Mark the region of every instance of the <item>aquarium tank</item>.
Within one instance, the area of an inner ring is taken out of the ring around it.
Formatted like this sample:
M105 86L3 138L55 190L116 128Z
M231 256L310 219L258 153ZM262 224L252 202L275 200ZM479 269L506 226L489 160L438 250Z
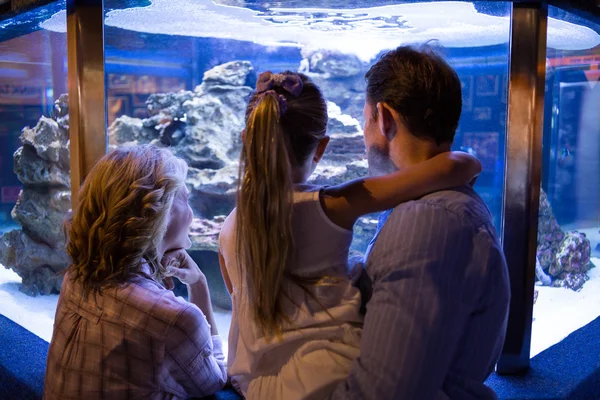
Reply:
M321 88L328 102L330 144L311 181L330 186L368 174L363 137L365 86L364 74L381 54L403 44L432 43L456 70L463 86L463 110L453 149L469 152L479 158L484 168L475 188L489 208L499 233L502 228L502 202L505 168L511 10L511 2L429 2L314 0L263 1L221 0L104 0L104 68L109 150L123 145L149 143L170 148L190 165L187 181L194 218L190 253L207 276L223 337L228 330L230 303L218 267L218 234L225 217L234 207L240 140L246 103L260 71L300 71L312 78ZM71 206L68 127L66 2L56 1L0 22L0 141L0 192L0 312L49 341L60 282L59 272L68 266L60 224ZM600 315L600 247L600 69L600 44L599 23L550 6L548 22L543 157L532 347L533 356ZM363 253L376 228L376 214L362 218L356 223L352 251Z

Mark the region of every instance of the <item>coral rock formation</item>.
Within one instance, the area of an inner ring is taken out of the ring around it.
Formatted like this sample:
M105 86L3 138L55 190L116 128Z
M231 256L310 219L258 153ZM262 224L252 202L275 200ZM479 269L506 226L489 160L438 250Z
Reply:
M303 59L300 66L299 71L308 75L322 90L326 94L328 99L339 106L344 114L354 115L358 116L362 124L363 109L365 98L366 83L364 77L370 65L359 60L356 56L327 50L302 50Z
M551 285L557 287L565 287L576 291L580 290L589 278L586 273L593 265L590 260L591 250L590 242L583 233L577 231L563 232L553 214L552 209L545 192L542 190L540 197L537 257L538 265L536 269L537 278L544 285Z
M0 236L0 264L12 269L22 277L23 283L20 289L25 293L31 295L56 293L60 290L62 277L56 274L68 266L68 258L64 250L64 237L62 233L62 222L71 204L69 156L68 113L67 97L63 94L55 104L55 114L53 118L42 117L35 128L24 128L20 137L22 145L14 154L14 171L23 184L23 189L12 212L13 219L22 225L22 229L13 231Z
M238 159L247 98L251 93L256 77L252 63L245 61L234 61L216 67L206 72L202 83L195 90L151 95L147 102L149 117L144 119L121 116L109 127L109 148L123 145L151 143L170 148L190 165L187 182L192 194L190 200L195 216L191 229L192 247L190 251L216 288L221 281L217 258L218 236L226 214L234 207L238 170ZM23 279L23 291L31 295L58 292L62 280L55 274L68 266L61 230L62 220L70 205L70 191L67 99L65 94L56 102L54 118L42 117L35 128L23 130L21 137L22 146L14 153L15 171L25 186L12 213L14 218L23 228L0 236L0 263L15 270ZM312 180L314 184L333 185L367 175L367 167L361 122L347 114L361 115L364 98L364 65L357 59L332 53L307 53L302 66L334 101L328 103L330 145ZM586 272L590 266L590 244L583 234L576 232L563 232L554 217L546 196L541 195L538 243L538 276L546 285L563 286L578 290L587 278ZM364 250L375 232L377 220L367 215L356 223L352 251ZM228 295L213 290L213 300L227 308ZM347 95L354 90L359 96ZM337 90L341 84L345 90Z

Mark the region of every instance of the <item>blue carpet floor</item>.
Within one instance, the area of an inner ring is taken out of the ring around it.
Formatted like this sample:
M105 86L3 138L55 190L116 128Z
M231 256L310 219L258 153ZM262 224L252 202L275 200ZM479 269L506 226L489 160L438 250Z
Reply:
M17 399L21 400L40 399L42 395L48 347L48 343L0 314L0 399Z
M531 360L531 368L525 376L500 376L493 374L486 383L495 390L501 400L600 400L600 317L584 327L574 332L561 342L551 347L538 355Z
M511 377L492 375L487 382L497 393L500 400L600 400L600 317L588 325L573 333L563 341L533 358L531 362L532 369L525 375ZM0 314L0 399L36 400L41 398L43 390L44 372L48 347L48 343ZM237 400L241 398L231 389L226 389L209 398L216 400Z

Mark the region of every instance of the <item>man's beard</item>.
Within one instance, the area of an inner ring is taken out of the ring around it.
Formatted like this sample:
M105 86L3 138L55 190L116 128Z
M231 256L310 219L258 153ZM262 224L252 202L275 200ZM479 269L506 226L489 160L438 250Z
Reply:
M372 145L367 151L368 170L369 176L380 176L389 174L394 172L398 170L397 166L393 162L389 156L389 152L379 149Z

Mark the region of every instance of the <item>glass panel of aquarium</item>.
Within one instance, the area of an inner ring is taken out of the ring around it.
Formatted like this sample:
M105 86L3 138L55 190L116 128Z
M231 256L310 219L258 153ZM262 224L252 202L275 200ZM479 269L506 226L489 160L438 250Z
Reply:
M246 102L261 71L298 71L307 74L322 90L328 101L330 145L310 181L318 184L333 185L368 174L363 140L365 73L382 53L404 44L421 44L436 39L442 52L459 74L464 88L464 109L454 147L475 154L483 162L484 170L477 183L477 189L492 211L496 225L500 228L504 161L510 3L472 3L464 2L404 3L388 1L283 1L279 2L212 0L177 0L123 1L105 0L106 75L110 147L133 143L154 143L169 147L190 165L188 185L192 193L191 202L195 215L192 231L193 246L189 251L208 277L213 302L222 323L221 332L227 332L231 305L221 277L217 255L218 235L224 218L234 207L240 145ZM364 252L376 228L376 216L367 216L356 224L353 251Z
M55 274L68 265L61 225L65 214L71 206L70 177L68 139L68 113L66 97L61 96L67 89L67 39L64 30L59 32L41 27L42 23L65 8L65 3L57 2L0 22L0 138L0 313L20 324L46 340L50 341L57 297L63 279ZM61 25L66 22L62 13Z
M531 357L561 340L573 331L592 321L600 315L600 267L600 206L600 34L600 20L587 20L554 7L550 7L548 28L546 94L545 99L543 149L542 184L539 218L534 319L532 333Z
M208 277L221 334L228 331L230 302L220 274L217 256L217 238L224 218L234 207L238 157L246 102L261 71L303 71L320 86L328 100L330 145L311 181L321 184L335 184L368 174L362 137L365 73L380 54L403 44L419 44L436 39L441 51L457 71L463 85L463 111L454 146L474 154L483 162L484 170L475 187L491 209L497 229L501 225L501 205L505 151L505 135L510 2L414 2L372 1L330 1L311 0L270 2L234 0L105 0L105 65L110 147L134 143L152 143L169 147L190 165L187 183L192 193L190 200L195 216L191 232L193 246L189 251ZM27 28L64 35L66 31L64 2L56 2L50 12L45 8L35 14L36 23ZM353 250L363 252L375 229L375 216L367 216L356 224ZM564 30L571 27L582 34L575 41L588 41L589 32L559 19L551 19L549 24L559 29L552 32L557 50L570 50L570 44L564 40ZM67 90L54 88L55 97Z

